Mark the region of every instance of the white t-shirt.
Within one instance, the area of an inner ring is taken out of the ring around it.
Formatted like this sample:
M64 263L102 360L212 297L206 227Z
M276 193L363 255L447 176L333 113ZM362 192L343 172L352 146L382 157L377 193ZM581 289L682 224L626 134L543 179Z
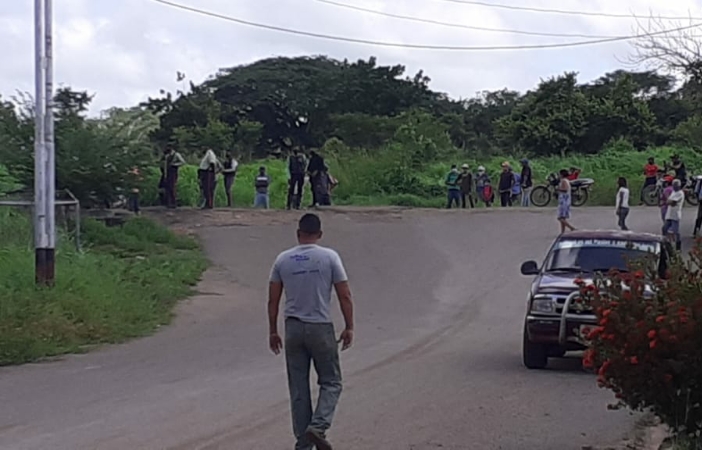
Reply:
M338 253L331 249L316 245L300 245L283 252L278 256L271 270L270 281L275 282L282 282L285 293L285 318L292 317L308 323L332 323L330 306L334 284L348 280L344 266Z
M675 205L669 205L667 209L665 219L670 220L680 221L682 216L682 211L684 203L685 197L684 192L681 190L677 191L673 191L668 198L668 202L674 201L678 203Z
M624 187L620 187L617 193L616 198L616 209L623 208L629 208L629 202L630 192L628 188Z

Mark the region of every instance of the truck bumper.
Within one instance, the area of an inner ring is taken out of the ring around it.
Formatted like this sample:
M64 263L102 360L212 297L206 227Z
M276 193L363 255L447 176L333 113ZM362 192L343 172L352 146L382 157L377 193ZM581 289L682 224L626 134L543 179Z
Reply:
M555 317L551 318L535 316L527 316L525 325L527 333L528 340L533 343L552 345L556 345L561 347L578 346L587 346L588 344L582 335L588 333L587 329L597 326L597 318L589 316L580 318L572 318L572 314L565 317ZM581 335L581 328L583 331Z

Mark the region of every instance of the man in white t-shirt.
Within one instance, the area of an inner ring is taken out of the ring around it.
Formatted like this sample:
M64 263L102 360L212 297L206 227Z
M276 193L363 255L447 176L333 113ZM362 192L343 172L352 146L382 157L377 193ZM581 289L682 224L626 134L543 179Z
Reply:
M621 230L628 231L628 228L626 224L626 219L630 210L629 202L630 192L628 188L628 184L626 178L619 176L618 183L619 188L616 197L616 214L619 220L618 224Z
M284 342L278 333L277 322L282 293L285 292L284 316L285 320L285 351L293 428L296 439L296 450L332 450L325 433L330 427L342 389L342 382L337 343L342 342L342 350L349 348L353 340L353 304L347 276L342 260L336 251L316 244L322 235L320 218L313 214L306 214L300 219L297 233L299 245L283 252L277 257L270 274L268 311L270 332L269 339L270 350L279 355ZM336 292L345 322L345 328L337 341L330 311L333 288ZM311 362L317 372L320 389L317 404L313 411L309 380Z
M668 206L665 217L665 223L663 229L663 235L672 235L675 237L676 247L679 251L681 249L680 224L682 217L682 211L685 199L684 193L682 189L682 185L679 179L674 180L672 185L673 191L668 198L667 201Z

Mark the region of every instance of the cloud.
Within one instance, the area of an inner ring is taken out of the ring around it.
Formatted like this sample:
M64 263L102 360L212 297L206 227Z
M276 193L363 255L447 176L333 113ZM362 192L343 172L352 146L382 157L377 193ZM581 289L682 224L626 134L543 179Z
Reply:
M429 51L369 46L321 40L253 28L170 8L148 0L121 0L117 2L86 0L54 1L55 19L55 82L96 94L93 113L112 106L129 106L158 94L160 89L174 90L184 88L176 79L176 71L184 72L190 81L201 82L219 69L252 62L261 58L283 55L325 54L335 58L352 60L376 56L381 64L405 64L410 74L422 70L432 78L432 87L456 97L471 97L478 91L508 88L523 91L532 88L540 79L570 71L579 71L582 81L592 79L621 66L617 58L624 58L630 50L629 44L621 43L558 50L470 52ZM399 20L341 8L310 0L259 0L252 2L229 0L173 0L184 4L248 20L308 31L380 41L419 44L481 46L540 44L573 40L569 38L535 37L467 30ZM553 32L615 35L630 34L637 24L633 19L554 15L465 5L436 0L335 0L363 7L392 13L476 26ZM32 1L0 3L0 42L6 50L0 70L0 94L10 96L17 90L33 92L33 18ZM615 3L602 0L570 0L566 5L556 0L530 0L527 6L623 13L634 11L645 14L651 10L661 15L686 15L695 9L695 0L666 1L662 0L621 0ZM513 0L500 0L505 4L527 5Z

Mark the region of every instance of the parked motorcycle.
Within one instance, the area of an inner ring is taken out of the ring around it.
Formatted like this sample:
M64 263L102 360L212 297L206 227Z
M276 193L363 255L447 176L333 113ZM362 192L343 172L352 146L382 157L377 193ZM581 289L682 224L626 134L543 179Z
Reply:
M551 173L547 178L547 183L544 185L540 185L533 188L530 197L531 203L538 207L544 207L551 203L552 200L557 197L556 189L560 182L559 176L555 173ZM571 180L571 204L574 206L583 206L589 198L589 191L595 180L588 178Z
M642 192L643 202L648 206L654 206L658 205L661 194L665 187L672 183L675 177L671 175L658 176L659 177L655 185L650 185L645 187ZM688 178L686 184L683 188L686 202L692 206L696 206L699 204L699 200L695 190L697 183L702 179L702 175L698 175L693 177Z

